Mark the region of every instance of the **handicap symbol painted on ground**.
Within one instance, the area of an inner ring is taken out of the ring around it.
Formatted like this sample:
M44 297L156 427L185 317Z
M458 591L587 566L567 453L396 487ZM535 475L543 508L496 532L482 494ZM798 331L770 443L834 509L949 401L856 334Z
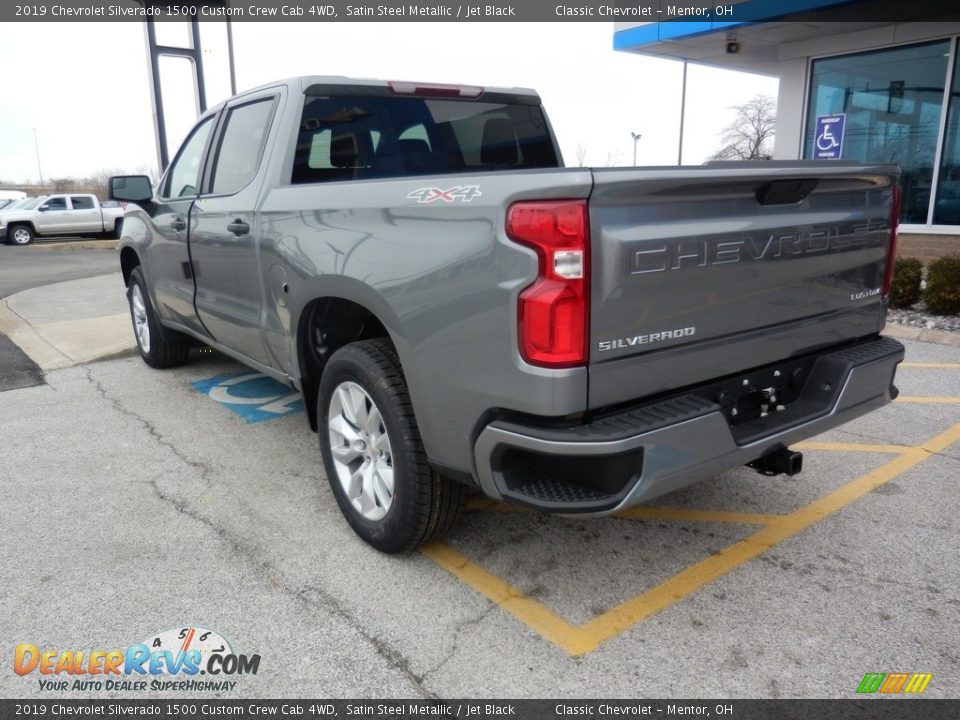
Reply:
M257 423L304 411L305 407L299 393L261 373L251 372L241 372L215 376L208 379L193 382L192 386L198 391L217 401L249 423Z

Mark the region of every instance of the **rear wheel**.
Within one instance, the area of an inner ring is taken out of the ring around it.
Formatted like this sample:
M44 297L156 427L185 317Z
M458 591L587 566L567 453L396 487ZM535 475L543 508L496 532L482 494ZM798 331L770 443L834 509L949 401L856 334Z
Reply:
M159 322L146 289L146 284L140 268L136 267L130 273L127 295L137 346L142 358L149 366L159 369L170 368L185 362L189 353L190 341L188 337L178 332L164 328L162 336Z
M409 550L441 537L450 530L465 507L467 487L438 474L428 464L399 361L391 345L384 340L368 340L348 344L333 354L324 371L318 395L318 432L326 473L333 493L341 510L356 533L376 549L389 553Z
M27 225L17 225L8 229L8 238L10 243L14 245L23 246L29 245L34 241L35 237L34 233L31 227Z

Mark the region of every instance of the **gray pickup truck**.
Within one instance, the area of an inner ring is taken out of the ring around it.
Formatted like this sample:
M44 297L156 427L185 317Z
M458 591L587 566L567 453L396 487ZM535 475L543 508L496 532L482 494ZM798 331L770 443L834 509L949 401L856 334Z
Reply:
M189 134L155 191L140 175L111 178L111 197L129 202L119 256L140 354L155 369L183 363L194 342L202 342L302 392L334 496L351 526L366 542L387 553L410 549L446 533L462 511L470 490L537 510L563 514L609 514L744 464L766 475L799 472L802 456L787 447L891 402L902 345L878 334L884 328L898 213L897 168L839 162L741 163L678 168L566 169L538 96L533 91L306 77L258 87L208 111Z

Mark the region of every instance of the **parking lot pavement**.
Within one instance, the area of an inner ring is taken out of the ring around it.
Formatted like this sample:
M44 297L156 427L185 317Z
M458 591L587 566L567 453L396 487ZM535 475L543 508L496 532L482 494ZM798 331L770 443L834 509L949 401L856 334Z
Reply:
M4 334L0 331L0 367L4 368L0 376L0 392L18 388L35 386L43 383L43 374L39 367L27 356Z
M117 241L61 240L63 239L39 241L28 247L17 247L0 244L0 299L24 290L53 283L116 272L120 267L116 249Z
M852 697L865 672L929 672L928 697L960 695L960 568L957 564L956 518L960 515L960 349L911 342L898 379L902 398L879 412L805 443L805 471L795 478L765 478L745 469L735 470L614 518L574 519L543 516L479 500L448 541L405 557L385 557L361 543L343 521L321 472L316 442L298 405L242 378L248 371L214 353L199 354L188 367L157 373L131 357L49 372L47 385L2 393L0 436L18 439L5 447L0 484L7 519L0 527L0 639L0 695L19 697L40 694L36 677L10 673L11 646L22 641L56 648L125 647L163 629L191 624L218 630L241 652L261 654L259 674L243 676L229 696L657 697Z

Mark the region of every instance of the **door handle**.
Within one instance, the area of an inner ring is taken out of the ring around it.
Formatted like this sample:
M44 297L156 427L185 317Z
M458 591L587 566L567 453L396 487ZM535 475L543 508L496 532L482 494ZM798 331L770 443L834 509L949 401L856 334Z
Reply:
M248 234L250 231L250 225L238 217L232 223L228 224L227 229L236 236L239 237Z
M176 217L170 222L169 227L176 232L180 232L186 229L187 226L185 220L181 217Z

